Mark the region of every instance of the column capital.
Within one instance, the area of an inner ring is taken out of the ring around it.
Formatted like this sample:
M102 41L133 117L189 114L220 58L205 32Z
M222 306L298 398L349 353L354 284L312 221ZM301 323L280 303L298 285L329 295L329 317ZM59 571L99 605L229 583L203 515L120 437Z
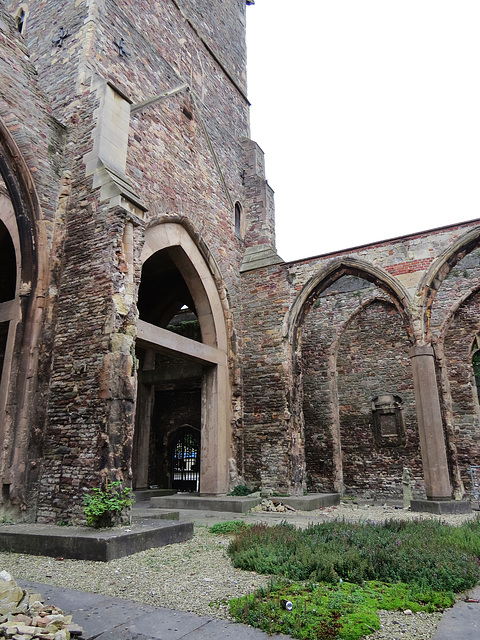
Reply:
M409 351L409 357L412 358L420 356L429 356L434 357L434 348L430 345L416 345L411 347Z

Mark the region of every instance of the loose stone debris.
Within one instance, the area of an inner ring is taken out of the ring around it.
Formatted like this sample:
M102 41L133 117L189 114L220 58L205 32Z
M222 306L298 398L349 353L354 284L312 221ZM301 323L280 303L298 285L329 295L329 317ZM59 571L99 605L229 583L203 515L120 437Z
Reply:
M263 511L270 512L280 512L282 513L290 511L291 512L295 512L296 510L290 506L282 503L282 502L272 499L272 500L264 498L260 504L255 507L251 509L251 512L259 512Z
M83 633L83 628L73 623L71 615L64 615L63 611L53 605L44 605L39 594L32 594L18 586L10 574L6 571L0 571L0 637L8 638L14 640L29 640L33 639L46 640L68 640L72 637L79 638Z

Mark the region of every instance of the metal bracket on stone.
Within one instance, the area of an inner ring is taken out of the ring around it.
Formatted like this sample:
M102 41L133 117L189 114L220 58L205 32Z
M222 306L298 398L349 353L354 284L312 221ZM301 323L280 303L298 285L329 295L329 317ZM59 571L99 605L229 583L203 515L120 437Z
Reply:
M54 43L57 47L61 48L65 39L71 35L68 31L69 30L64 30L62 26L60 29L59 36L51 41L53 45Z
M118 42L115 38L113 43L117 46L119 55L121 57L127 57L131 55L131 53L127 51L124 47L124 40L125 39L121 38Z

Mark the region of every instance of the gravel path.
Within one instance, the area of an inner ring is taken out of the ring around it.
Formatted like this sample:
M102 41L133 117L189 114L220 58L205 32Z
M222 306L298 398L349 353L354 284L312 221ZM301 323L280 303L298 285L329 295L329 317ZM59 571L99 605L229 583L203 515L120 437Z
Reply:
M124 558L104 563L73 560L62 560L18 554L0 553L0 569L5 569L16 579L47 583L56 586L93 592L130 599L159 607L166 607L208 616L227 618L227 600L242 595L268 583L268 577L232 568L226 553L229 537L210 534L206 526L196 526L194 539L187 542L146 551ZM281 519L287 519L298 526L305 526L309 523L337 518L356 520L382 521L386 519L419 518L418 514L391 507L359 505L348 503L312 512L297 512ZM369 640L427 640L432 637L440 618L439 614L426 614L406 615L402 613L382 612L381 616L382 630L369 636ZM244 520L273 522L274 514L259 514L243 515ZM442 516L443 521L457 524L472 516ZM421 517L438 518L429 515Z

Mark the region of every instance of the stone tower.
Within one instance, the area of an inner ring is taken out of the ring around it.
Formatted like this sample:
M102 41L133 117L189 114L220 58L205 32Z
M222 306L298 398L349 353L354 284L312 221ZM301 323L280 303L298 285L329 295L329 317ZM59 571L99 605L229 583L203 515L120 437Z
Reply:
M242 422L240 269L245 255L264 264L281 262L275 252L272 194L265 182L262 152L249 138L249 104L246 93L245 0L230 0L213 4L207 0L158 0L152 3L103 0L80 0L74 3L32 2L2 4L3 46L9 57L2 57L2 122L12 140L27 146L24 190L31 192L26 226L11 186L5 178L4 242L9 252L10 290L4 297L16 309L6 330L2 383L4 444L2 463L4 508L14 506L39 521L80 520L84 491L110 477L138 487L172 485L175 446L198 446L192 478L179 479L205 494L222 494L229 488L228 460L236 454L232 425ZM3 154L14 163L15 151Z

